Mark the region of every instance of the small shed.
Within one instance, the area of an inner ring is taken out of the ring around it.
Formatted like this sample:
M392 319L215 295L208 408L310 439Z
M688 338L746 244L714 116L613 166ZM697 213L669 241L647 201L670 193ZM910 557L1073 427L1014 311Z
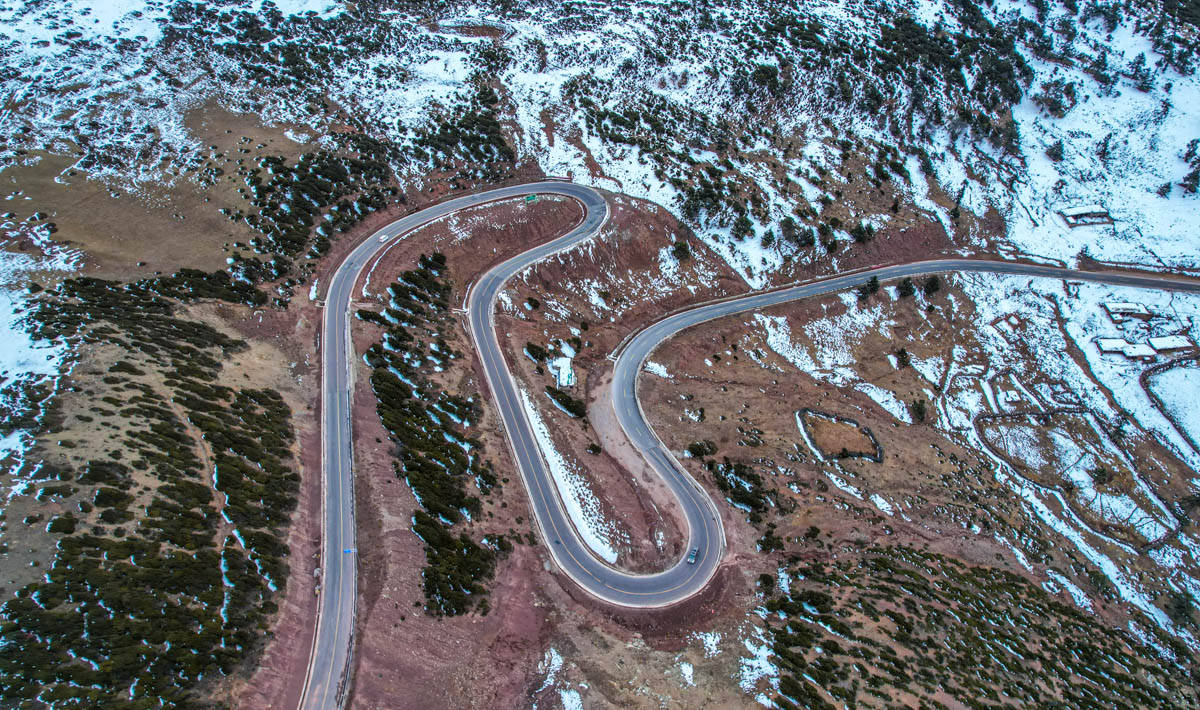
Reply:
M1095 340L1100 352L1105 353L1123 353L1130 344L1122 338L1101 337Z
M1108 210L1101 205L1095 204L1086 205L1062 209L1058 212L1069 228L1073 228L1083 226L1109 224L1114 222Z
M1119 323L1131 318L1136 318L1142 320L1148 320L1154 315L1143 305L1138 303L1124 302L1105 302L1103 306L1113 322Z
M1190 349L1194 347L1193 343L1188 337L1180 335L1153 337L1149 338L1149 344L1156 352L1170 352Z

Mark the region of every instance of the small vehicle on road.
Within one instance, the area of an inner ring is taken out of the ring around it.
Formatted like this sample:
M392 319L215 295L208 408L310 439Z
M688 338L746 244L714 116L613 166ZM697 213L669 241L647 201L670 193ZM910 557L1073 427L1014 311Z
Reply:
M687 558L687 564L695 564L697 559L698 552L698 548L692 548Z

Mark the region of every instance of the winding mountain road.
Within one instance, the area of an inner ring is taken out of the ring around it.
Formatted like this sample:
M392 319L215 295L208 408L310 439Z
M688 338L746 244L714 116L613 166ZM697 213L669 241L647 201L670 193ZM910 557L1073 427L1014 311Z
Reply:
M353 352L349 336L352 292L368 262L397 236L461 209L511 197L550 193L578 199L585 209L583 221L564 235L503 262L487 272L472 286L467 303L468 325L544 541L561 570L593 596L614 604L632 607L664 607L700 592L718 568L724 549L724 533L715 504L681 466L648 425L637 398L637 380L643 364L658 345L686 328L722 317L850 288L873 276L882 280L947 272L981 272L1090 281L1147 288L1200 292L1200 281L1163 275L1093 272L1001 261L942 259L887 266L697 306L654 323L628 340L616 359L611 395L620 426L678 498L688 526L689 548L698 550L694 564L682 559L666 571L638 576L615 569L594 555L573 527L540 451L517 386L508 369L494 325L495 301L508 279L538 261L596 235L608 216L607 203L596 190L566 182L549 181L506 187L449 200L390 223L355 248L335 270L328 285L322 330L322 402L323 528L322 587L316 631L300 707L306 710L340 707L350 666L357 589L354 514L352 430Z

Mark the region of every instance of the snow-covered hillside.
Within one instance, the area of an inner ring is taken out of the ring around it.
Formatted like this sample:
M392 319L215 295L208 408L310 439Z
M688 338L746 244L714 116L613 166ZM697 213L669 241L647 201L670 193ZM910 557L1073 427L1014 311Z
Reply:
M502 19L489 3L457 3L441 18L419 14L406 3L281 2L177 4L131 0L94 7L79 0L63 0L29 7L14 2L2 11L7 58L3 92L11 98L0 124L12 137L2 158L7 164L35 159L18 151L80 152L78 167L128 190L144 181L187 179L199 146L184 126L183 113L210 97L274 121L305 125L321 137L332 120L314 105L328 97L371 134L409 148L393 167L402 178L419 183L450 147L430 138L472 105L479 82L495 82L517 161L534 161L548 172L655 200L685 217L756 286L793 250L780 239L780 221L834 195L832 179L844 172L838 148L864 154L868 179L893 179L915 204L952 230L960 211L983 216L994 207L1006 220L1005 234L965 236L965 246L985 246L999 237L1011 250L1069 263L1082 253L1104 260L1184 267L1194 251L1185 224L1195 207L1195 107L1200 101L1190 47L1194 28L1145 8L1001 0L989 6L950 2L822 2L787 8L749 1L708 7L676 2L520 3ZM1096 202L1111 211L1115 225L1069 229L1057 211ZM880 226L889 214L854 214ZM735 236L737 216L752 218Z

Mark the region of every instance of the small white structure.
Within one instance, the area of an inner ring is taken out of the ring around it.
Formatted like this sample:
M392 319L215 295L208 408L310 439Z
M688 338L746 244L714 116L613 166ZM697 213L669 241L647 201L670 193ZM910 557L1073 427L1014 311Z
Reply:
M1103 305L1111 320L1116 323L1120 323L1130 318L1137 318L1143 320L1149 320L1153 314L1143 305L1138 303L1118 302L1105 302Z
M1158 349L1149 344L1140 344L1130 343L1122 338L1115 338L1101 337L1094 340L1101 353L1119 353L1130 359L1153 360Z
M1149 344L1131 344L1124 350L1124 354L1128 359L1143 360L1153 360L1156 354L1154 349Z
M1150 337L1148 343L1156 352L1168 352L1191 349L1195 346L1192 341L1185 336L1179 335L1172 335L1172 336Z
M1014 390L1006 390L1002 392L1002 400L1006 405L1014 406L1020 403L1021 399L1021 395Z
M1130 344L1122 338L1112 338L1102 337L1095 340L1100 352L1107 353L1123 352Z
M1069 228L1092 225L1110 224L1114 222L1108 210L1101 205L1093 204L1063 209L1058 212Z

